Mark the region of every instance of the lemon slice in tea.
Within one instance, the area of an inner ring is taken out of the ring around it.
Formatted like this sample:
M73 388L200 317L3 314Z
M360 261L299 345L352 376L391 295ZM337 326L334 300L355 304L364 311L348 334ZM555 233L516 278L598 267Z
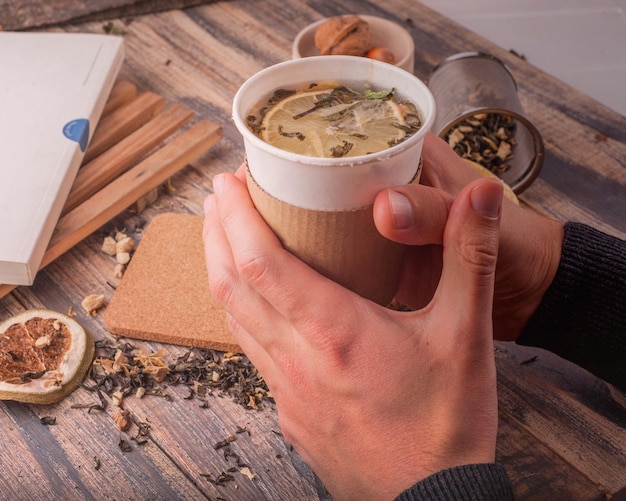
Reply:
M295 93L279 101L264 114L260 129L260 138L278 148L299 154L320 157L353 157L381 151L401 142L407 134L407 127L401 106L392 99L365 98L355 93L355 99L334 99L333 89L316 89Z

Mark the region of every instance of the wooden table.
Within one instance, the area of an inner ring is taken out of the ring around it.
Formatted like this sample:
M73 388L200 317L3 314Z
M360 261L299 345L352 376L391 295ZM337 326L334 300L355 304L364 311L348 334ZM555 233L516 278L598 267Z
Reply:
M126 211L44 269L32 287L19 287L0 301L0 321L27 308L43 307L65 312L72 305L80 322L99 340L110 339L99 316L85 315L79 305L83 297L100 290L109 298L113 296L110 259L99 251L103 236L116 228L126 230L139 241L142 228L160 212L201 214L203 198L210 190L213 175L221 171L234 171L242 161L243 143L230 118L232 99L241 82L262 68L290 58L291 41L302 26L326 16L352 12L383 16L403 24L414 37L416 48L415 74L425 80L434 65L449 55L466 50L482 50L497 55L509 65L518 82L522 105L545 139L546 155L542 174L522 196L523 204L558 219L583 221L622 238L626 237L626 119L531 66L519 57L499 48L412 0L364 1L358 0L293 2L232 0L114 20L114 25L124 30L127 54L121 77L192 109L201 117L222 125L224 137L217 145L171 180L174 190L164 191L156 202L141 213ZM0 499L118 499L316 500L328 497L320 483L279 434L275 410L266 404L262 410L245 409L228 398L210 398L206 408L189 399L186 387L168 387L169 400L153 396L126 399L124 403L136 421L150 424L149 442L139 446L132 439L138 428L120 432L111 418L114 406L94 412L75 407L93 401L93 395L81 388L59 404L42 406L0 402ZM500 427L497 454L509 473L519 499L626 499L626 396L582 370L546 352L498 342L496 352L499 375ZM246 463L253 479L236 467L231 481L216 485L210 481L235 464L214 445L232 435L237 435L229 449ZM102 32L102 20L48 28L76 32ZM150 354L163 346L156 343L130 341ZM163 345L170 360L184 353L185 347ZM40 417L55 416L56 425L42 425ZM120 448L121 440L132 444L129 453Z

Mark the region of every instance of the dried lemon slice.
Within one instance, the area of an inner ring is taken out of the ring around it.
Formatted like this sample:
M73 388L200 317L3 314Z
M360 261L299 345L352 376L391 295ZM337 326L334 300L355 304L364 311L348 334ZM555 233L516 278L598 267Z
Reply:
M22 402L47 404L59 401L73 391L84 376L91 363L94 352L94 340L74 319L60 313L48 310L28 310L0 323L0 400L14 400Z
M519 206L519 201L516 195L507 183L506 183L496 175L486 168L476 162L468 159L464 159L466 163L470 166L479 174L483 177L492 177L500 180L504 186L504 190L503 195L512 202Z
M333 101L331 95L333 89L317 89L293 94L281 100L265 113L260 128L260 137L265 141L281 149L303 155L319 157L353 157L381 151L402 141L407 134L407 125L400 105L391 99L363 98L342 102Z

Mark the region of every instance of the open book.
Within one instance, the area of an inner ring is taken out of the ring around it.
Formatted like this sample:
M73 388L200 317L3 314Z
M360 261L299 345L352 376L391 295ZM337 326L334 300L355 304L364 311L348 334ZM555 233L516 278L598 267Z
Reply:
M109 35L66 33L0 32L0 284L30 285L33 281L75 178L88 144L122 63L124 50L122 37Z

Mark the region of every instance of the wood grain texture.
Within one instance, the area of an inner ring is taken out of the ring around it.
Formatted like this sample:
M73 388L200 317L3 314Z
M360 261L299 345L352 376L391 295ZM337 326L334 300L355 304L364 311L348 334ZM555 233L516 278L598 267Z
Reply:
M114 85L114 86L104 107L102 113L100 120L102 121L108 115L122 106L125 105L135 98L137 94L137 90L136 85L125 80L117 80Z
M13 0L0 0L0 20L4 29L14 31L74 22L101 21L118 18L125 18L142 14L183 8L208 2L212 0L71 0L56 0L52 2L44 0L29 0L17 2Z
M107 150L151 119L154 115L163 110L165 103L164 99L160 96L149 92L145 92L124 105L104 115L101 119L91 141L83 159L83 163L87 163Z
M163 212L200 215L215 173L236 170L243 160L243 143L230 118L232 99L238 87L256 71L291 57L291 42L302 26L326 16L355 12L386 17L407 27L416 45L415 74L426 81L433 66L449 55L468 50L486 51L503 59L515 76L525 112L542 134L547 150L543 169L535 183L519 197L524 205L557 219L583 221L624 239L626 233L626 119L513 55L412 0L330 2L325 0L294 2L232 0L135 18L132 22L117 18L114 23L125 30L126 58L121 75L139 89L151 91L196 112L198 117L221 125L224 138L173 178L169 190L161 189L157 201L140 213L128 210L100 228L41 271L32 287L20 287L0 300L0 319L27 308L46 307L65 312L72 305L80 322L98 339L111 339L99 315L93 318L80 310L80 301L86 294L101 293L110 301L118 282L113 276L114 261L99 251L103 236L122 229L139 241L149 222ZM0 427L4 432L0 458L0 491L31 499L67 498L134 499L320 500L328 498L314 476L279 435L276 413L272 408L261 412L245 410L224 398L211 399L207 410L184 398L186 390L173 386L170 402L157 397L130 399L124 404L138 420L153 422L151 442L126 454L119 452L120 433L110 419L111 409L99 414L71 408L71 404L88 402L93 396L81 388L61 403L43 408L0 402ZM499 377L500 423L497 454L511 477L518 499L626 499L625 395L582 370L547 353L499 343L496 354ZM201 475L223 471L229 463L210 445L233 433L237 426L246 426L252 434L236 441L237 452L250 464L255 480L237 474L235 482L218 488ZM136 340L136 345L150 352L165 346L169 357L181 355L183 347ZM66 31L102 32L101 21L63 26ZM44 414L56 415L58 425L44 428L37 419ZM92 467L95 454L102 458L101 470Z

